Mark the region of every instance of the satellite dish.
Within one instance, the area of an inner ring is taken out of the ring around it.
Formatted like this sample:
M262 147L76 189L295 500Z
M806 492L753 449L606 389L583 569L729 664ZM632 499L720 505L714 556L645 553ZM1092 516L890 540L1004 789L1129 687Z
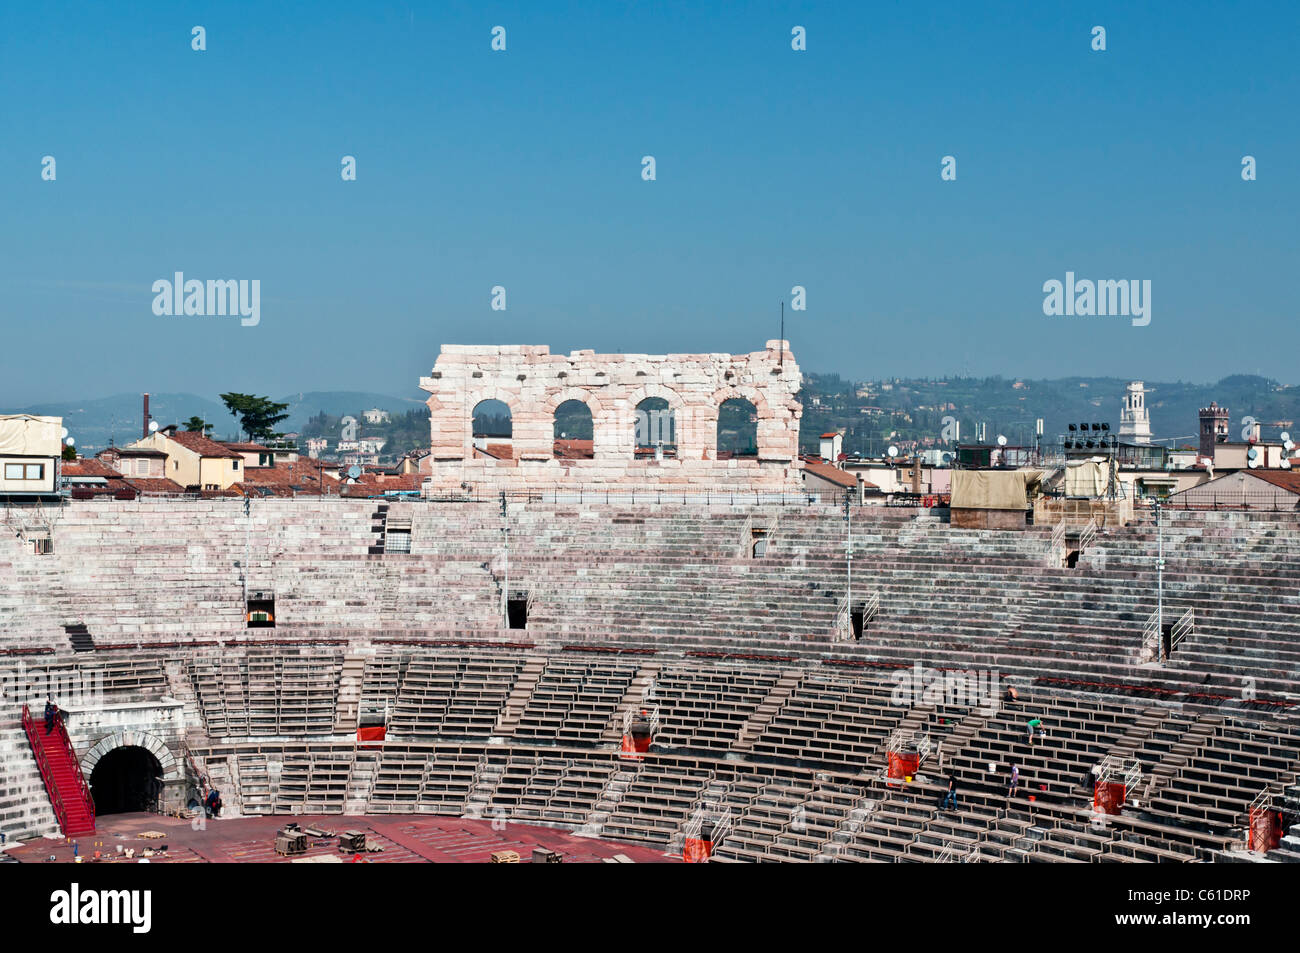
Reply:
M1007 442L1006 437L1002 435L998 435L997 440L997 444L1000 446L1005 446Z
M155 420L151 420L149 424L149 431L152 433L156 432L159 428L159 423Z
M1289 459L1283 458L1280 462L1280 468L1284 470L1289 470L1292 466Z
M944 452L941 457L942 464L950 464L952 460L952 454L948 452Z
M887 451L889 457L894 458L898 456L899 451L897 447L891 445Z
M358 465L354 464L349 467L347 473L350 479L358 479L362 474L362 468Z
M1291 438L1289 432L1284 431L1280 434L1280 438L1283 443L1291 443Z
M61 431L61 436L64 440L69 436L69 432L67 428L63 427Z
M67 437L66 442L67 446L75 446L75 438L71 437Z
M1287 438L1284 442L1283 446L1285 450L1290 451L1294 449L1296 445L1294 442Z
M1247 458L1249 461L1253 461L1257 459L1258 455L1258 450L1253 446L1248 449Z

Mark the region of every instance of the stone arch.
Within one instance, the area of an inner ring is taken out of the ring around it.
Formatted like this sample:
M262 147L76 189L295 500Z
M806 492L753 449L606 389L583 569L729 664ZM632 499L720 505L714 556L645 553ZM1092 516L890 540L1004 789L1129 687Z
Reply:
M553 416L556 410L563 403L570 400L575 400L585 403L591 411L594 417L605 412L606 408L598 395L588 390L577 387L564 387L554 392L546 402L544 406L545 415Z
M128 729L102 738L85 753L80 762L83 776L89 779L95 767L104 756L115 749L131 746L141 747L150 752L158 761L164 773L164 782L172 782L181 780L181 764L162 740L148 732Z
M715 412L726 400L733 399L745 400L752 404L755 408L760 420L772 416L766 400L758 389L745 385L730 385L718 389L712 394L710 401Z

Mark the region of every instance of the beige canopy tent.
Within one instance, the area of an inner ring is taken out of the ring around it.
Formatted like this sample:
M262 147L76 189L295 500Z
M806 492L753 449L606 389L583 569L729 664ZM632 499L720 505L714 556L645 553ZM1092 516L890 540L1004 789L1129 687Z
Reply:
M951 474L951 506L955 509L1023 510L1029 508L1029 497L1038 493L1043 475L1041 470L954 470Z
M1066 465L1064 487L1066 497L1100 497L1106 494L1109 482L1109 472L1106 464L1100 461L1084 460Z
M0 415L0 455L52 457L61 455L62 433L62 417L22 415Z

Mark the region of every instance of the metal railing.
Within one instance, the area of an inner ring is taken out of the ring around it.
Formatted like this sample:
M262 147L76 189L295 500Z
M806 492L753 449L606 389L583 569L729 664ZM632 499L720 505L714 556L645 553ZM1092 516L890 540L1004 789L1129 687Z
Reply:
M1095 542L1098 532L1098 527L1095 518L1091 518L1080 533L1079 544L1079 552L1081 553Z
M1171 650L1176 647L1188 636L1194 634L1195 619L1194 608L1188 608L1173 626L1170 645Z
M1156 660L1160 657L1160 641L1162 634L1159 627L1159 611L1154 609L1144 624L1141 640L1141 649L1139 661L1144 663Z
M873 592L863 605L863 623L864 629L868 622L872 621L880 611L881 598L879 592Z
M22 711L22 725L34 754L45 786L55 810L56 816L62 830L67 833L68 810L61 792L54 783L51 768L44 749L44 743L38 739L36 726L28 705L24 703ZM61 714L56 713L53 735L70 754L74 776L77 783L77 791L87 811L92 828L95 823L95 809L93 797L78 763Z
M1167 509L1216 511L1221 510L1290 513L1300 516L1300 497L1282 492L1240 492L1222 495L1214 494L1207 498L1204 494L1184 496L1194 491L1185 491L1160 501L1160 505ZM1138 498L1137 503L1153 504L1154 497Z
M1141 762L1137 760L1129 762L1112 755L1108 755L1102 760L1096 783L1106 783L1123 782L1126 801L1142 779L1142 769Z
M1067 521L1063 518L1054 528L1050 539L1048 551L1048 565L1059 567L1064 560L1066 546L1065 541L1067 526Z

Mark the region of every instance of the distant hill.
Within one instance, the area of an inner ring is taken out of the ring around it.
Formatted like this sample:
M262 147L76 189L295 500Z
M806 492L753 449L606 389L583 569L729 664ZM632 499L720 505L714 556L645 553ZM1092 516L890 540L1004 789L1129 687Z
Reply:
M856 382L834 375L806 374L801 399L804 406L800 440L803 452L816 452L821 432L843 428L846 432L844 451L878 455L891 443L935 443L941 437L943 416L959 419L963 443L975 440L977 422L985 422L990 442L1003 433L1012 444L1033 444L1035 418L1044 418L1046 439L1053 440L1071 422L1106 421L1117 431L1127 378L1079 377L1050 380L1023 378L909 378ZM1274 437L1284 427L1300 433L1300 389L1252 375L1232 375L1212 384L1145 381L1154 437L1178 438L1179 445L1196 445L1199 409L1214 400L1231 411L1230 433L1239 437L1242 416L1253 416L1261 423L1264 437ZM141 395L120 394L102 398L48 402L5 411L61 416L80 448L94 453L113 439L120 444L138 439L141 431ZM329 417L357 416L373 406L389 411L394 418L425 409L419 392L407 396L351 391L316 391L274 397L289 404L289 418L280 425L285 432L303 432L310 418L323 413ZM151 413L160 424L181 423L194 414L213 424L218 439L235 438L238 425L216 396L166 393L151 395Z
M7 412L60 416L81 450L92 453L104 448L112 441L119 445L140 439L142 424L142 394L119 394L107 397L74 401L58 401L32 405ZM309 417L322 411L330 414L359 416L363 411L372 407L388 410L395 415L422 407L423 401L416 397L404 397L366 392L331 391L302 393L275 397L275 401L288 403L290 417L279 425L284 432L301 432ZM198 416L215 426L212 433L218 439L237 438L238 424L217 397L208 398L186 393L150 394L150 413L160 425L181 424L192 416Z
M273 398L278 402L288 402L290 417L278 427L285 432L301 432L309 418L322 412L331 416L353 415L359 419L362 411L376 407L388 411L395 416L423 407L428 396L396 397L392 395L364 392L338 391L297 393Z
M142 433L142 394L136 393L84 400L51 402L19 408L16 412L40 415L60 416L81 450L96 451L114 442L119 445L139 439ZM209 399L186 393L160 393L150 395L150 410L152 417L162 425L182 422L195 415L215 425L214 433L224 437L228 431L232 436L237 425L218 399Z
M1033 445L1036 418L1044 418L1044 440L1051 442L1073 422L1107 422L1117 432L1127 378L1077 377L1053 380L995 377L991 378L895 379L854 383L835 375L807 374L801 398L804 406L800 443L804 452L816 452L820 433L841 428L847 430L843 450L877 456L891 443L938 441L942 433L942 418L949 415L960 421L962 442L974 442L977 423L985 422L990 443L1001 433L1014 445ZM1300 387L1287 387L1267 378L1236 374L1213 384L1144 381L1154 438L1178 438L1174 444L1196 446L1199 426L1198 410L1214 401L1230 411L1230 434L1239 438L1242 417L1250 415L1260 422L1264 437L1275 437L1281 429L1300 430Z

